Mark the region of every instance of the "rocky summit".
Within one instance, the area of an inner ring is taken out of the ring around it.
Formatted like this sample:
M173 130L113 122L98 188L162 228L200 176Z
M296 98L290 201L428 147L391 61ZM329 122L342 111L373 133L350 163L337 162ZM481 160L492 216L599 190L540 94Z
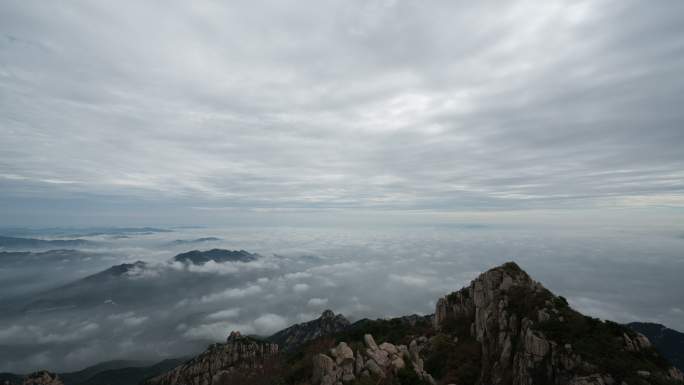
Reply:
M268 338L268 340L278 344L283 351L290 351L298 347L307 342L323 336L331 335L345 330L350 326L350 322L342 315L336 314L331 310L325 310L318 319L307 322L294 325L276 333Z
M668 384L682 382L682 373L667 362L655 351L646 337L626 327L609 321L605 322L584 316L570 308L563 297L556 296L532 279L512 261L482 274L467 287L438 300L435 315L435 329L441 332L452 334L457 338L475 338L481 350L477 384L552 385Z

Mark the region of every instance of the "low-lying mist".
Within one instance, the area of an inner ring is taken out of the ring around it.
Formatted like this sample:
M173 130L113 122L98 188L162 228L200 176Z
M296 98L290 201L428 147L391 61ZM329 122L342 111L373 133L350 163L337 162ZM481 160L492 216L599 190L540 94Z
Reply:
M176 228L171 231L99 231L31 233L33 238L66 239L73 236L90 241L87 247L66 251L34 250L22 253L5 250L0 259L0 371L27 372L42 368L58 371L74 370L102 361L121 358L152 360L190 355L203 349L210 342L223 341L232 329L247 334L268 335L293 323L310 320L328 308L353 319L432 313L437 298L464 286L481 271L512 259L551 290L566 297L574 307L593 316L621 321L657 321L676 329L684 329L684 311L681 304L684 239L669 232L658 233L612 228L587 233L577 229L522 228L505 225L456 226L367 229L266 227L262 228ZM215 248L243 250L261 255L255 262L210 262L200 265L172 261L176 254L195 249L206 250ZM144 261L127 267L120 275L112 271L98 274L111 266Z

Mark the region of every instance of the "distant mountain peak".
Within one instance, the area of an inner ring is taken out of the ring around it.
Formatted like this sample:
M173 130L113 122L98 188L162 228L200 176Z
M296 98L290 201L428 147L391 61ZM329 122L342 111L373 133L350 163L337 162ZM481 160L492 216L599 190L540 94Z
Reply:
M250 262L258 259L259 255L257 254L250 253L244 250L235 250L215 249L217 248L204 251L194 250L176 255L173 260L177 262L189 263L197 265L202 265L212 260L217 263L228 262Z
M94 242L82 239L62 239L48 240L33 238L25 238L0 236L0 249L14 250L37 249L58 249L84 247L96 245L96 243Z
M132 263L125 263L113 266L91 277L108 275L109 276L121 276L129 273L138 269L143 269L147 266L146 262L138 260Z

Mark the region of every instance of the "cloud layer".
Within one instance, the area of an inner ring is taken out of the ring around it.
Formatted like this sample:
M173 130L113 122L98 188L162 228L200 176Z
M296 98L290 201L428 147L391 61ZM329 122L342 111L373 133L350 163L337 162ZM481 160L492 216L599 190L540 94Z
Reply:
M302 2L295 4L236 2L172 2L163 4L33 4L22 1L3 2L0 18L0 192L6 214L18 221L45 220L55 212L132 216L140 206L161 215L167 207L183 208L204 216L202 209L269 209L373 208L445 210L584 207L683 206L684 118L680 104L684 88L683 3L669 0L657 7L638 1L580 1L450 2L418 3L386 0Z

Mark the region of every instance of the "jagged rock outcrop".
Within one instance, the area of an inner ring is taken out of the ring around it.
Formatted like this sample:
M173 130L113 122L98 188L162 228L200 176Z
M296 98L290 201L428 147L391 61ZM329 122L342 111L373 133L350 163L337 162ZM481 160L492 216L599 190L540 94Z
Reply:
M435 313L434 324L436 329L447 332L451 329L464 329L481 344L481 366L479 383L495 385L501 384L524 385L588 385L633 384L626 379L636 379L642 384L657 379L665 381L676 380L682 375L675 369L666 367L651 347L646 337L613 323L605 323L582 315L569 308L564 298L555 296L537 282L532 279L514 263L510 262L482 274L467 287L438 300Z
M57 374L44 370L36 372L27 375L23 380L22 385L64 385Z
M225 343L213 344L203 353L168 372L145 382L151 385L209 385L221 382L225 378L237 372L242 376L259 375L261 370L271 359L275 359L278 353L278 345L249 337L243 336L238 332L232 332Z
M350 322L341 314L336 314L330 310L325 310L319 318L308 322L296 324L278 332L269 337L268 340L278 345L282 351L289 351L307 342L319 337L334 334L345 330L350 326Z
M354 352L345 342L340 342L336 347L331 349L329 355L321 353L313 357L313 366L312 385L333 385L341 383L349 383L361 377L371 377L383 378L397 373L409 365L415 371L419 378L434 384L435 382L431 375L424 370L424 364L420 354L428 339L424 337L412 340L409 345L397 345L387 342L378 345L371 334L365 334L363 347Z

